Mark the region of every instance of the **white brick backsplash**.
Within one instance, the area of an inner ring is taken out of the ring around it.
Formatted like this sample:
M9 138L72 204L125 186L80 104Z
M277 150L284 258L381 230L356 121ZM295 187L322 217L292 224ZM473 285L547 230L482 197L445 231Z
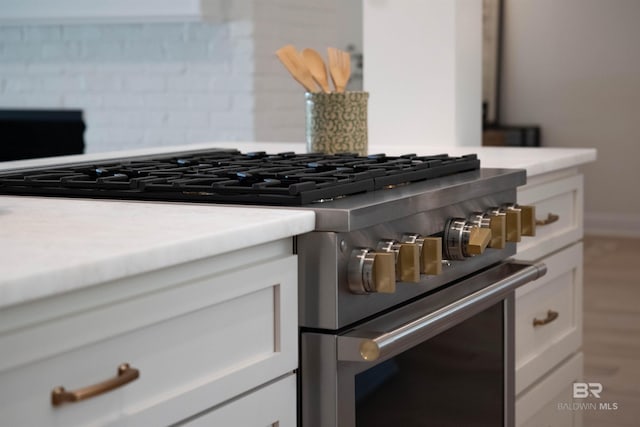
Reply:
M148 75L143 73L139 75L133 75L124 77L123 87L126 91L133 92L164 92L166 86L164 77L157 75Z
M61 94L38 92L40 93L3 93L0 97L0 103L3 107L20 108L34 108L38 109L59 108L63 107Z
M187 28L188 24L160 23L155 23L151 24L145 24L142 28L141 38L145 40L155 41L160 40L185 41L187 38Z
M119 41L101 41L95 42L89 41L81 42L81 55L83 59L97 62L117 60L122 58L123 44Z
M8 92L3 92L0 96L0 107L5 108L21 108L26 105L24 98L24 94L21 94L17 92L10 93Z
M15 42L23 40L22 32L22 28L18 27L10 26L0 26L0 42Z
M188 141L195 143L204 142L208 142L213 141L220 138L219 134L213 129L188 129L185 135Z
M230 95L219 93L195 93L193 94L189 94L187 104L189 108L199 110L217 112L233 110L234 111L240 111L245 110L234 103L232 105L232 100Z
M210 25L188 24L185 31L185 40L190 41L204 40L209 42L227 40L230 38L228 25Z
M187 143L187 132L185 129L167 128L162 128L158 127L156 128L149 128L144 130L142 138L142 141L149 146L161 145L175 145Z
M167 78L166 85L167 90L171 92L200 92L207 91L209 87L210 74L206 73L201 73L192 73L173 76Z
M60 76L54 75L43 79L39 82L40 90L44 92L59 92L66 93L70 91L74 91L78 92L83 90L84 86L84 77L80 75L75 75L71 76L65 75Z
M209 121L208 112L204 111L170 111L168 114L167 122L169 126L174 127L203 127L207 126Z
M304 90L290 76L274 55L275 50L286 43L294 43L298 48L313 47L320 50L332 44L337 12L336 0L317 2L310 0L245 0L228 2L224 22L144 23L5 26L0 28L0 108L76 108L84 111L86 152L92 153L119 149L180 144L212 140L235 141L265 140L300 141L304 136Z
M143 104L146 108L157 109L155 110L162 109L164 110L169 109L173 109L186 108L188 105L188 95L185 93L149 93L137 97L142 100Z
M96 96L96 94L106 92L116 92L122 90L123 86L122 79L123 81L124 76L115 75L104 73L93 72L85 74L85 85L84 87L87 93L86 96Z
M89 108L91 109L102 106L102 100L101 96L96 96L95 94L87 93L66 93L62 95L62 102L64 107L72 108L85 109Z
M47 62L38 62L34 63L26 63L25 65L27 74L35 76L38 78L46 78L46 76L42 76L42 74L47 74L51 76L55 76L64 73L68 70L68 64L57 63Z
M209 43L206 41L195 41L185 42L169 41L164 43L162 47L165 57L170 60L179 60L186 61L184 60L199 61L206 60L209 56Z
M40 58L45 61L49 60L60 61L76 60L82 57L83 53L83 47L81 43L77 42L58 43L44 42L41 46L41 51Z
M96 41L100 40L104 37L101 26L89 25L69 25L62 27L62 40L77 41L81 40L86 41Z
M144 60L161 60L168 57L173 60L164 49L162 45L148 40L139 40L129 40L123 43L121 60L135 61Z
M256 106L256 96L252 94L246 93L247 94L241 93L233 94L231 98L231 105L233 110L240 111L254 111Z
M212 76L210 79L208 89L217 92L225 92L230 93L243 92L245 93L252 92L254 88L251 76L249 75L234 75L232 76Z
M12 92L17 93L22 93L31 91L35 91L39 89L38 84L41 81L36 79L29 76L21 75L12 75L3 77L3 91L10 93Z
M132 109L139 109L144 108L145 104L142 97L138 94L133 94L121 92L119 93L107 93L101 95L102 99L102 105L106 108L116 108L116 107Z
M227 129L238 130L246 129L253 125L253 114L250 112L237 112L214 112L210 113L212 127L221 130Z
M62 27L57 25L43 25L41 26L36 25L23 27L23 36L24 40L28 41L43 42L49 42L54 41L61 40L62 36Z

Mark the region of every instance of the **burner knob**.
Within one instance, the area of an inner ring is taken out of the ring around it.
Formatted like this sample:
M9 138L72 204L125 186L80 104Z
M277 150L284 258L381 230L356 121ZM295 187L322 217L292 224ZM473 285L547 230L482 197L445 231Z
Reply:
M414 243L410 243L398 242L394 240L383 240L378 243L377 251L385 252L394 254L396 265L396 279L401 282L411 282L416 283L420 281L420 255L419 246Z
M511 203L510 205L505 205L501 208L492 208L487 212L491 215L500 215L505 216L506 230L506 242L521 242L522 229L521 210Z
M413 243L418 246L420 255L420 273L428 275L438 275L442 273L442 238L438 237L423 237L418 234L405 234L402 239L402 242L407 243Z
M360 248L352 251L348 266L348 281L350 290L354 293L360 294L375 293L394 293L396 276L395 267L395 254L386 252L376 252L372 249L368 248Z
M504 249L506 245L506 215L493 214L489 213L475 212L468 218L472 223L479 227L491 230L491 239L488 245L489 248L496 249Z
M444 254L447 259L454 260L461 260L476 255L482 254L489 243L491 239L491 230L486 228L482 228L463 218L452 218L447 221L444 232Z
M520 205L513 203L503 205L503 210L507 212L519 212L520 218L520 234L523 236L535 236L536 229L535 206Z
M478 255L482 254L487 247L491 239L492 234L490 229L477 227L472 227L469 234L469 241L467 246L467 250L469 254L474 255Z

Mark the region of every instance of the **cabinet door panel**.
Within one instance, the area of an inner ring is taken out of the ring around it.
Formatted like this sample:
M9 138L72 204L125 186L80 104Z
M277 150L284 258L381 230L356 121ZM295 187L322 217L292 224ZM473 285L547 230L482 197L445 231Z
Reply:
M524 286L516 291L516 393L519 393L548 371L579 349L582 339L582 243L577 243L543 260L548 270L547 274L540 279Z
M518 245L518 258L524 260L535 260L560 249L582 238L583 232L583 182L582 175L578 175L567 178L542 184L525 186L518 190L518 203L525 205L534 205L536 209L536 217L538 221L548 223L544 225L538 225L536 229L536 236L524 238Z
M573 398L573 383L582 379L583 353L577 353L546 376L537 384L517 399L516 404L516 427L582 427L582 415L581 411L572 410Z
M257 390L229 403L191 420L184 425L188 427L240 426L245 427L294 427L296 423L296 386L295 375L292 375Z
M0 425L167 425L221 403L297 368L297 256L291 255L181 284L175 289L171 288L60 320L60 325L80 322L85 330L102 330L101 323L124 322L149 312L172 313L163 319L96 342L0 372ZM53 407L50 401L51 390L59 385L74 391L115 377L117 365L125 362L140 370L140 377L130 383L88 399ZM45 337L38 326L1 338L18 343L40 335L43 344L69 333L63 328L53 329L54 322L42 326L50 335Z

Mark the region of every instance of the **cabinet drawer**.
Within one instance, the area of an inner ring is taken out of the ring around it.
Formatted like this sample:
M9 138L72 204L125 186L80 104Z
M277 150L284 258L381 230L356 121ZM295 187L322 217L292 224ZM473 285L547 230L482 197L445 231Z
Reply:
M546 372L550 370L580 347L582 338L582 244L578 243L543 260L548 268L547 274L540 279L516 290L515 332L516 336L516 393L518 394Z
M518 245L517 258L524 260L535 260L564 247L582 238L583 232L583 178L581 174L567 178L536 185L526 185L518 190L518 203L525 205L534 205L536 209L536 217L539 222L548 222L544 225L538 225L536 229L536 236L523 238Z
M28 348L37 339L43 347L65 338L75 327L104 337L96 342L68 349L0 372L0 425L24 426L43 425L168 425L211 407L294 370L297 365L297 256L289 255L218 272L120 302L9 333L0 336L0 347L9 344ZM82 401L51 406L51 389L62 385L68 390L76 390L114 377L117 366L125 361L140 371L140 378L113 390ZM156 321L140 326L126 328L124 332L107 338L105 331L113 324L138 323L140 318L155 317Z
M261 388L240 398L213 410L182 425L189 427L232 426L253 427L296 427L296 376L292 374L285 378Z
M573 402L573 383L581 380L583 368L583 353L577 353L545 377L531 389L517 399L516 404L516 427L582 427L582 416L581 411L570 410Z

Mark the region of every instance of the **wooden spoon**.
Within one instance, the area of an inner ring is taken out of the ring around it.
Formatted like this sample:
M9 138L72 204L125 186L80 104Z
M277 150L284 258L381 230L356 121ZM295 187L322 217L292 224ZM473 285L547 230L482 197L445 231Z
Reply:
M349 53L345 51L340 51L341 57L341 68L342 66L345 82L345 86L347 85L350 79L351 69L351 62L350 64L351 57L350 53Z
M340 50L336 48L329 47L328 49L329 67L332 80L337 93L344 92L350 76L350 55L346 52Z
M323 90L326 93L330 93L326 66L321 56L316 50L309 48L305 48L302 52L302 56L306 65L309 69L313 78L316 82Z
M304 86L307 91L312 92L317 92L318 90L316 85L308 68L299 54L293 45L286 45L276 51L276 54L285 67L293 77L297 81Z

